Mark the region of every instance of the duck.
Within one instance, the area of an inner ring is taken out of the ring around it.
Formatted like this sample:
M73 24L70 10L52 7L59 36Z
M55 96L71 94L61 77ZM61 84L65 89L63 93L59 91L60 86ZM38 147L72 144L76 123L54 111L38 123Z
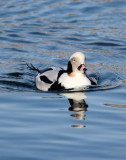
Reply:
M86 71L87 71L86 64L86 56L81 52L74 52L76 53L72 54L68 61L68 63L66 69L65 69L61 67L51 67L43 70L39 70L39 69L35 67L31 64L31 66L28 65L29 68L38 72L38 74L36 77L36 85L37 89L44 91L57 90L71 90L77 88L83 87L91 85L97 85L97 83L96 79L92 78L87 76Z

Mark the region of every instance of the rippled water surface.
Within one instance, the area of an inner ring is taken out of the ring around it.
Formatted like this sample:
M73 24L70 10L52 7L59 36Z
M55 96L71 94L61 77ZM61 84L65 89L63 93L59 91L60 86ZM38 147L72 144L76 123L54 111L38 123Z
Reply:
M94 159L99 160L126 160L126 99L126 15L126 1L122 0L60 0L56 1L50 0L10 0L0 1L0 91L0 160L40 160L61 159L70 160L83 159L90 160ZM51 66L66 66L70 55L76 51L80 51L86 54L87 62L88 74L98 78L98 87L90 88L83 92L74 92L68 93L52 92L43 92L36 89L34 80L36 73L29 70L26 64L32 64L41 69Z

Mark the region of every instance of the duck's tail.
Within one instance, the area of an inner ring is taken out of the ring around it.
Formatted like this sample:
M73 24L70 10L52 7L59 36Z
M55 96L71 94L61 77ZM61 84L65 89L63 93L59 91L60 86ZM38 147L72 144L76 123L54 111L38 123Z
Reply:
M36 71L39 73L40 73L40 70L32 65L33 64L26 64L29 69Z

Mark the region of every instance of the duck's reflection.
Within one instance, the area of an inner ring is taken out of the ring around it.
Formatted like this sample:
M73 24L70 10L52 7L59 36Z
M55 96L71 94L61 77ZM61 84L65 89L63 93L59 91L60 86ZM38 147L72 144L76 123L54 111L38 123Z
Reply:
M87 110L88 105L86 104L85 100L86 96L85 93L81 92L76 92L72 93L67 93L61 94L66 97L67 97L70 104L69 111L73 111L76 112L70 115L76 119L81 120L85 120L85 113ZM79 128L87 127L85 125L75 124L76 125L72 125L72 127Z

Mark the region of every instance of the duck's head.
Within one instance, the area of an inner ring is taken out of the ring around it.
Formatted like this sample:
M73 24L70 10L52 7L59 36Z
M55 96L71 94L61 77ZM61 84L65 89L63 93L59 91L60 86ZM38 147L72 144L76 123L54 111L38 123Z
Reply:
M73 72L79 72L83 73L87 70L86 67L86 58L84 54L80 52L77 52L73 54L70 58L68 63L67 70L68 74L72 73Z

